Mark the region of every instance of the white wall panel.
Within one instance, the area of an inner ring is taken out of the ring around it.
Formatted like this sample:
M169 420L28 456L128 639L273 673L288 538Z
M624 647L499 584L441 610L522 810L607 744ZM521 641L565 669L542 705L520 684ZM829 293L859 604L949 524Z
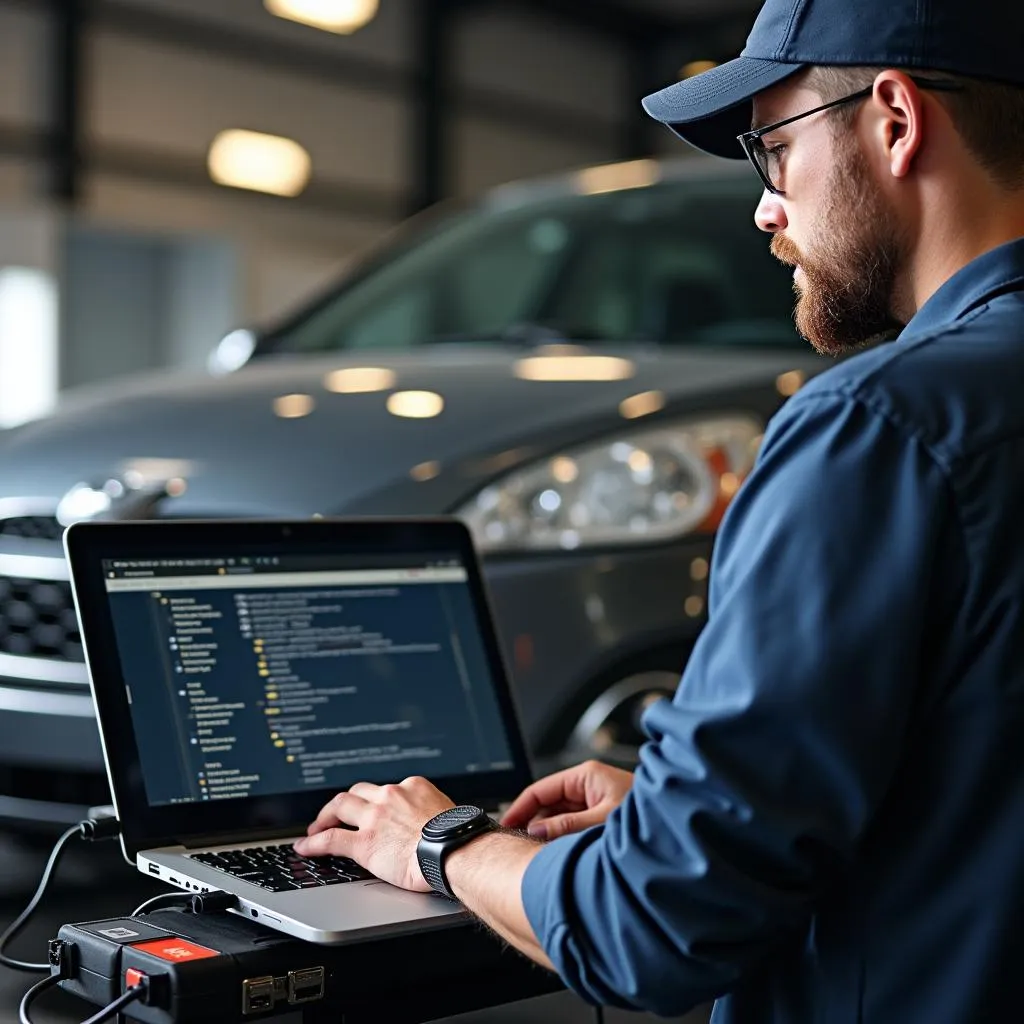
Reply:
M57 266L60 222L59 215L39 204L4 205L0 209L0 267L7 266L27 267L53 272Z
M113 225L216 236L244 242L266 238L279 239L283 246L306 249L312 253L343 256L379 237L384 227L379 221L363 221L318 209L307 208L288 200L262 199L231 190L197 189L186 186L171 186L110 175L91 175L84 182L83 215L94 222L109 222Z
M251 247L245 251L242 305L245 321L252 323L265 323L287 313L310 298L313 294L337 279L351 260L323 255L318 257L306 251L286 248L269 242Z
M558 140L548 136L538 136L531 133L475 118L462 117L455 128L453 141L457 174L456 188L458 196L472 196L487 188L507 181L609 161L615 157L597 141L592 147L574 141Z
M245 322L261 322L301 300L350 260L377 241L385 227L378 222L364 222L305 208L285 201L256 201L243 195L160 185L109 176L92 176L86 181L84 218L95 223L177 233L181 232L228 239L236 243L240 269L239 317Z
M314 176L333 181L362 183L400 188L405 170L402 158L407 119L401 100L380 94L337 87L320 82L285 75L238 62L214 61L207 55L157 43L145 43L105 31L93 34L88 61L91 72L88 132L91 141L123 144L157 153L169 152L204 160L210 141L223 128L239 127L292 137L303 145L312 155Z
M348 36L329 33L270 15L259 0L120 0L127 6L202 19L219 26L258 33L280 41L283 45L309 47L337 54L341 60L348 55L367 57L388 65L399 66L405 63L410 49L411 9L421 0L381 0L378 16L362 29Z
M576 33L550 19L503 11L467 16L457 38L455 61L457 81L466 89L479 88L529 100L564 112L580 112L613 124L621 120L626 86L625 62L617 47L587 33Z
M38 195L42 169L38 162L17 158L6 158L0 158L0 202L7 204L24 203Z
M17 7L0 7L0 124L38 126L44 122L47 102L46 77L46 25L44 5L40 4L40 10Z

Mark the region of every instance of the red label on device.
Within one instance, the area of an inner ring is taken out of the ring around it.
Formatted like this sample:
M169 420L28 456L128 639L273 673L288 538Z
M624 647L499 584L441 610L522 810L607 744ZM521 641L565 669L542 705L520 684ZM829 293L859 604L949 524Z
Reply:
M170 937L166 939L156 940L134 945L133 948L149 953L161 959L172 962L181 962L219 956L218 952L183 939Z

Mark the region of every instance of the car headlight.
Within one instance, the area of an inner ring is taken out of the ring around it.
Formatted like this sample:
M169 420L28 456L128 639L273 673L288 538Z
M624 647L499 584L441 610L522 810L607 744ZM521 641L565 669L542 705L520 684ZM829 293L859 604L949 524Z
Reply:
M555 454L540 462L515 471L482 490L457 513L468 523L478 548L485 552L568 549L642 543L669 539L700 530L713 530L740 484L752 468L764 425L753 417L736 415L693 419L617 434L600 442Z

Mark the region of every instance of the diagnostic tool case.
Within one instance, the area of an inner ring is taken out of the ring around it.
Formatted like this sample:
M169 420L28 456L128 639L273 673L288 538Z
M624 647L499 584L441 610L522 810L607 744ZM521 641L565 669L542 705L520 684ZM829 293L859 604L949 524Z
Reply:
M351 945L322 946L290 938L237 914L222 911L203 913L174 908L154 910L147 914L64 925L50 942L51 973L62 977L59 987L96 1005L107 1006L146 976L146 999L130 1003L121 1010L122 1017L154 1024L230 1024L301 1011L307 1024L373 1022L422 1022L564 990L561 980L510 949L475 922L422 934L410 934Z
M51 972L65 975L59 987L94 1004L107 1005L145 975L150 990L146 1001L129 1004L121 1011L124 1016L153 1024L169 1024L173 1021L232 1021L292 1011L303 1005L324 999L337 973L328 962L337 955L332 949L291 939L238 916L225 913L199 914L174 909L154 911L145 915L63 925L50 945Z

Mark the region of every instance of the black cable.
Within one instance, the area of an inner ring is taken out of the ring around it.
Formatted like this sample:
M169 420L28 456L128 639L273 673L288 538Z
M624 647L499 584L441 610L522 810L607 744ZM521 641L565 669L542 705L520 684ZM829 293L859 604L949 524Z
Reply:
M120 996L81 1024L101 1024L117 1014L127 1005L142 998L146 992L146 985L137 985L129 988ZM28 989L22 998L19 1007L19 1024L34 1024L29 1015L29 1009L38 996L61 981L61 975L56 974L39 981Z
M604 1024L604 1010L602 1006L594 1006L594 1012L595 1020L596 1024Z
M127 1005L142 998L145 994L145 985L131 986L127 991L91 1017L80 1024L100 1024L116 1015ZM32 1021L22 1021L21 1024L32 1024Z
M75 837L84 834L80 823L62 833L52 850L35 893L27 906L8 928L0 936L0 965L16 970L31 972L50 972L49 963L35 963L18 960L7 956L3 951L7 945L22 929L40 902L48 887L54 870L64 852L69 841Z
M37 997L47 990L59 984L61 977L55 974L39 981L33 985L24 993L19 1006L19 1024L33 1024L28 1014L28 1010Z

